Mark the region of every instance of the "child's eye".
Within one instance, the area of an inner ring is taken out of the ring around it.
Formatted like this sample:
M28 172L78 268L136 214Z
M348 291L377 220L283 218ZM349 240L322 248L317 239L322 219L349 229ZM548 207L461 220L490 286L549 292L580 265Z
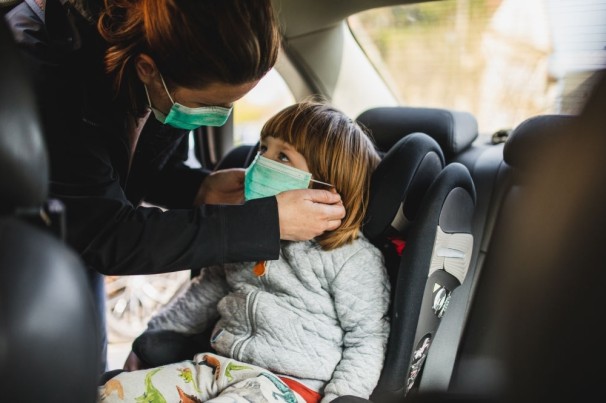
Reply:
M280 152L278 156L278 159L283 162L290 162L289 158L284 153Z
M267 151L267 147L264 145L260 145L259 147L259 151L257 151L261 154L263 154Z

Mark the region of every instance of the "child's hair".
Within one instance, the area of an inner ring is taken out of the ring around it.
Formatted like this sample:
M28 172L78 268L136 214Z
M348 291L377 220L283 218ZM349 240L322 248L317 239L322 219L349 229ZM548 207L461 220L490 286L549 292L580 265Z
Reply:
M166 81L180 86L200 89L211 83L239 85L260 79L273 67L277 59L280 43L277 21L270 0L106 0L97 25L100 33L108 44L105 60L106 71L112 75L117 93L126 97L132 111L136 114L142 110L142 101L138 96L135 63L136 57L142 53L149 55L154 61Z
M340 227L316 238L323 249L330 250L348 243L357 238L365 216L369 196L370 178L380 159L372 141L360 125L340 111L325 103L312 100L307 100L285 108L266 122L261 131L261 139L271 136L289 143L304 156L313 179L332 184L341 196L346 211L346 215Z

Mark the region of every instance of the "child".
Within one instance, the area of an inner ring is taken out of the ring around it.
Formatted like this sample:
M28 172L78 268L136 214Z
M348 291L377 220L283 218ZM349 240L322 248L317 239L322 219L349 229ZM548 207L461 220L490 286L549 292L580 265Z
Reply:
M328 402L344 394L368 398L377 383L383 363L389 328L387 315L390 285L381 253L360 233L368 198L370 176L380 160L371 141L357 124L339 111L323 103L306 101L286 108L269 120L262 129L259 154L247 170L245 178L245 195L247 199L270 196L287 189L315 186L334 187L341 196L347 214L339 228L308 242L283 242L279 259L275 261L239 263L205 268L184 293L154 316L147 325L150 330L170 330L189 334L201 332L215 323L211 344L217 354L199 353L191 360L150 369L121 373L100 388L101 402L127 401L182 402L214 401L273 401L277 398L289 402Z

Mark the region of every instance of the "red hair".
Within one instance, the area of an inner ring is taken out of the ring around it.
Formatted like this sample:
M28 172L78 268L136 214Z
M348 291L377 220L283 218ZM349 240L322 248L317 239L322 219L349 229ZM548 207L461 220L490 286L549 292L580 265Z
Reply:
M108 44L105 60L106 71L112 75L116 92L124 92L135 112L143 107L136 94L140 94L134 63L137 55L144 53L150 56L166 80L179 86L200 89L211 83L238 85L261 79L276 63L280 43L277 25L270 0L105 0L105 7L100 16L97 26L101 35Z

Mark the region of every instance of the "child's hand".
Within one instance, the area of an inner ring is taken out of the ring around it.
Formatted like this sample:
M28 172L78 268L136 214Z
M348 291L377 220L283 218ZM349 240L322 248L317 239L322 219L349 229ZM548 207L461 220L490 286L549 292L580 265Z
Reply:
M345 215L345 210L342 203L340 195L334 191L306 189L283 192L277 195L280 226L280 237L284 240L300 241L313 239L326 231L333 230L339 227L342 219Z

